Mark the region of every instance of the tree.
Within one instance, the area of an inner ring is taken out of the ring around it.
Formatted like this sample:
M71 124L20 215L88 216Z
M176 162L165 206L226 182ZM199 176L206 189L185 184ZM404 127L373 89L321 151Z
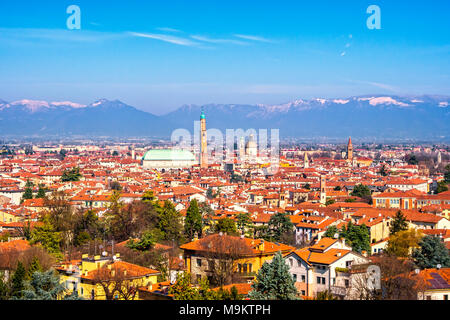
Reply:
M370 241L370 237L369 232L367 227L363 224L359 226L354 224L350 221L346 226L344 225L341 230L339 236L345 238L348 243L352 248L352 250L360 253L365 250L367 253L371 253Z
M207 190L206 195L208 199L212 199L216 197L218 195L214 195L213 191L211 187L210 186Z
M386 166L384 165L383 165L380 170L379 173L380 175L384 177L384 176L388 176L389 174L390 173L386 170Z
M174 241L179 244L183 242L184 239L183 234L183 225L181 219L181 215L175 208L172 202L166 200L163 207L159 212L159 220L157 226L161 233L163 241Z
M438 194L443 192L448 191L448 187L445 181L440 181L437 186L436 193Z
M200 248L208 262L209 268L212 274L212 278L211 280L214 285L221 286L233 283L240 280L240 275L236 271L238 268L238 261L242 264L247 264L246 257L254 251L246 244L245 240L239 237L222 234L215 234L199 240L199 244Z
M311 185L308 183L307 182L304 186L305 189L310 190L311 189Z
M404 231L408 229L408 224L405 217L401 211L402 210L398 210L395 216L392 221L390 228L390 234L392 235L400 231Z
M3 277L0 277L0 301L3 300L8 300L9 298L9 290L7 282L6 284Z
M24 200L33 199L33 183L28 180L27 179L26 187L23 195L22 196L22 203Z
M409 165L417 165L418 163L418 161L416 155L412 154L408 154L410 155L407 155L405 159Z
M251 217L249 213L239 213L236 218L237 222L236 222L238 230L244 235L247 235L246 232L250 231L248 230L253 231L250 229L253 229L253 223Z
M253 300L297 300L298 293L295 286L295 282L292 276L289 272L289 268L282 257L281 252L277 252L274 257L271 263L265 262L258 273L257 277L253 282L251 287L252 289L249 293L249 298Z
M48 252L57 256L60 256L61 252L60 251L60 244L62 240L61 232L56 232L54 227L49 220L48 214L42 218L43 225L37 226L33 229L30 242L32 244L40 243Z
M169 288L169 294L172 294L175 300L198 300L199 297L197 289L192 286L191 281L191 275L188 273L178 273L176 281L174 285Z
M154 195L153 191L149 190L145 191L142 197L142 201L145 202L153 202L155 198Z
M351 194L352 196L356 196L364 199L369 202L371 201L371 192L368 186L361 184L356 184L354 188L352 193Z
M36 272L42 272L43 270L41 265L40 264L39 259L35 256L32 261L29 267L28 267L26 279L28 280L32 279L32 275Z
M339 186L337 186L332 190L337 191L341 191L341 187Z
M191 240L193 239L195 234L196 234L200 237L202 233L203 225L202 221L202 217L199 210L198 204L196 199L194 199L190 202L190 206L187 210L185 220L185 233L187 238Z
M117 181L113 181L112 183L111 181L110 188L112 190L121 191L122 189L122 188L121 184Z
M387 253L395 256L404 258L409 256L411 248L415 248L418 247L418 244L423 235L421 231L417 231L414 229L410 229L408 230L400 231L390 236L386 250Z
M229 218L222 218L218 220L215 226L215 231L218 232L222 232L231 235L236 235L237 233L236 223L231 219Z
M339 234L339 231L337 227L333 225L333 226L328 227L326 231L323 236L323 237L334 238L335 238L336 233L337 234Z
M335 203L335 200L330 198L328 200L327 198L325 205L327 206L331 205Z
M67 152L67 150L63 149L61 149L59 153L61 161L63 161L65 159Z
M412 257L417 265L422 269L427 268L435 268L439 264L444 268L450 268L450 257L449 252L441 238L434 236L426 235L420 240L418 244L420 248L413 251Z
M444 175L444 180L446 184L450 184L450 164L448 164L447 166L446 164Z
M53 270L49 270L45 272L37 271L33 273L30 280L25 282L25 287L23 293L22 300L56 300L64 294L67 288L60 282L60 277Z
M315 301L316 300L338 300L330 291L326 290L319 292L316 295Z
M286 236L294 233L294 226L293 224L287 215L283 213L277 212L276 214L272 215L269 221L268 226L268 235L271 241L281 241L282 238Z
M26 272L25 268L22 263L22 262L18 261L17 266L13 276L11 280L11 297L19 299L23 296L24 284L24 282L26 278Z
M356 272L359 270L363 271L354 274L355 278L352 282L352 287L354 294L353 299L376 300L418 300L418 293L426 287L423 279L411 277L410 275L413 271L415 267L413 262L408 259L400 258L394 255L391 255L386 252L372 258L372 263L380 268L381 290L374 290L368 287L368 273L366 272L368 265L352 265L352 270Z
M134 300L136 297L138 292L138 288L146 285L142 279L137 279L132 274L128 273L126 269L115 263L106 264L101 267L94 270L93 272L92 282L99 287L101 287L106 300L116 300L117 298L121 298L125 300Z
M41 183L40 185L39 183L39 187L38 192L36 196L36 198L42 198L42 199L46 197L46 190Z
M61 178L61 181L64 182L76 181L80 181L80 180L82 176L78 167L75 167L69 170L64 170L63 174Z
M67 196L64 192L54 192L49 198L44 199L44 205L47 207L46 214L48 217L49 221L54 227L54 231L59 232L62 238L61 245L64 250L68 248L72 243L73 245L74 230L76 226L76 216Z
M132 249L140 251L145 251L149 250L155 246L156 241L154 233L151 231L145 231L143 235L139 241L134 241L136 240L131 239L127 242L126 246Z

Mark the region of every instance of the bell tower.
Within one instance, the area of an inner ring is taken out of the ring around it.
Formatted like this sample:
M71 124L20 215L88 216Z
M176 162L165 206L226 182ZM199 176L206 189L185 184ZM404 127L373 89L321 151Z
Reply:
M347 149L347 160L352 163L353 161L353 149L351 137L349 137L349 139Z
M202 111L200 118L201 139L200 154L200 167L203 168L208 168L208 161L207 144L207 140L206 121L206 117L203 110Z

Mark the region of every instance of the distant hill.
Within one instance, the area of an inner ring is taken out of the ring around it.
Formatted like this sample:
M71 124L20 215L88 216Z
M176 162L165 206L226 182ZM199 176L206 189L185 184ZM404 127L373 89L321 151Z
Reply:
M82 105L71 102L53 102L24 100L10 103L0 100L0 135L85 135L127 137L134 136L148 136L169 137L173 129L183 128L193 131L193 121L198 120L202 107L207 115L207 127L221 130L242 128L267 129L278 128L282 137L296 137L303 138L325 137L342 138L350 136L362 138L419 139L450 139L450 97L429 95L404 97L381 95L371 95L338 99L324 99L298 100L278 105L260 105L214 104L202 106L186 105L166 115L158 116L142 111L118 101L99 100L89 105Z

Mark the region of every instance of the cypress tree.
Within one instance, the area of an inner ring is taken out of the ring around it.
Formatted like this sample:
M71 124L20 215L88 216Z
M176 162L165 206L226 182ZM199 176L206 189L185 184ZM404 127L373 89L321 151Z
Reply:
M198 204L196 199L193 199L190 203L190 205L187 211L185 221L185 232L188 239L193 239L195 233L197 233L200 238L202 231L203 226L202 221L202 217L199 210Z
M392 224L390 228L390 233L391 235L396 233L400 231L403 231L408 230L408 224L405 217L400 210L398 210L392 222Z
M26 277L26 271L22 263L23 262L18 261L17 267L11 280L12 285L11 288L11 297L16 298L21 298L23 295L24 285L24 281Z
M277 252L274 257L271 263L264 263L259 272L255 280L252 284L252 289L249 293L250 300L297 300L298 291L295 286L295 282L292 276L289 272L289 268L282 257L281 252Z
M26 279L29 280L31 279L34 272L41 272L43 271L38 258L36 257L34 257L29 267L27 272L27 276Z

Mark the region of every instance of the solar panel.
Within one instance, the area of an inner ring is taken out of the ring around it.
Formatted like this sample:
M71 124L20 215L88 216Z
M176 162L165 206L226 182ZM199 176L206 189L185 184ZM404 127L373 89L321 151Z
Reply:
M440 289L445 289L450 288L450 284L439 274L437 273L430 273L430 274L433 278L433 279L428 281L432 284L433 288Z

